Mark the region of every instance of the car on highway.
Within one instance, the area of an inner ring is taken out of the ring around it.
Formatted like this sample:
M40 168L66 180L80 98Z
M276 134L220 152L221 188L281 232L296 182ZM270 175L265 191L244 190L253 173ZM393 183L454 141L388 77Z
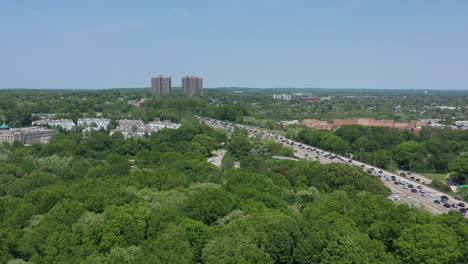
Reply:
M434 200L434 203L439 204L441 203L440 200Z

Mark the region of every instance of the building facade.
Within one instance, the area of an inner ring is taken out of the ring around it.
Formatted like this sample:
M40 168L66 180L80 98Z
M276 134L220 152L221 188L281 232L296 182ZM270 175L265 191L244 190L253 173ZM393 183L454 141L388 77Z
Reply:
M121 132L125 138L138 137L143 137L147 135L151 135L152 133L156 133L165 128L177 129L182 125L174 123L167 120L163 121L152 121L146 124L141 120L131 120L123 119L118 121L119 125L114 129L110 131L110 135L114 135L117 132Z
M190 76L186 76L182 78L182 92L187 95L193 97L199 97L203 96L203 79L199 77L191 75Z
M45 126L56 127L60 127L67 131L74 131L76 126L72 119L47 119L45 120L37 120L32 122L32 126Z
M169 94L171 91L171 77L159 75L160 76L152 77L151 81L151 85L152 93L155 95Z
M353 118L352 120L340 119L334 119L333 124L329 124L328 121L323 121L315 119L304 119L301 125L311 128L316 129L322 129L331 130L347 125L377 126L382 127L394 128L401 129L407 129L419 132L421 128L428 125L428 122L424 121L395 122L394 120L376 120L372 118Z
M273 99L277 99L286 101L290 101L292 97L291 95L285 94L274 94L272 95Z
M30 145L34 143L47 143L52 135L59 132L55 129L48 129L44 127L40 127L36 126L37 127L14 128L10 128L4 124L0 129L0 143L6 142L10 144L16 141L21 142L26 145Z

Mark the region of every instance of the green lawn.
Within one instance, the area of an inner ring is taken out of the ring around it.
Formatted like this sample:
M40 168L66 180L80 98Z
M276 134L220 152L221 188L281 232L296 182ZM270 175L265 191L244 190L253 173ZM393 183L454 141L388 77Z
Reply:
M451 173L444 173L440 174L434 173L422 173L422 175L432 180L436 179L441 181L445 183L447 178L448 178Z

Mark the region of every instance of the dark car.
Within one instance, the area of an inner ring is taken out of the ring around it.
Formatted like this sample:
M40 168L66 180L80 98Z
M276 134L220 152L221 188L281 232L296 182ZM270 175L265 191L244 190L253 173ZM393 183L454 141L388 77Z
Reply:
M448 203L444 203L443 206L447 208L450 208L450 204Z
M413 176L409 177L414 180L415 177Z
M361 165L361 168L365 168L365 165Z
M410 188L411 188L415 187L411 184L408 184L409 189Z
M410 190L414 193L417 193L417 189L412 189Z
M395 185L399 185L400 183L396 181L394 183Z
M441 196L441 200L449 200L449 198L447 196L443 195Z
M458 202L458 206L461 207L465 207L465 204L460 202L459 204Z
M442 203L438 200L434 200L434 203L438 204Z
M418 182L421 180L418 178L415 180Z

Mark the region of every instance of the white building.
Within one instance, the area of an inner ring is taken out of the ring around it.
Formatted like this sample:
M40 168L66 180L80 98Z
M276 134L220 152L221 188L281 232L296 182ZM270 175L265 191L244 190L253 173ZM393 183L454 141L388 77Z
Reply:
M468 120L458 120L460 121L455 121L455 126L456 124L457 128L464 130L467 130L468 128Z
M288 121L284 121L278 122L278 124L287 125L295 125L299 124L299 121L297 120L290 120Z
M437 109L446 110L456 110L457 108L458 107L446 106L436 106L433 108Z
M272 95L274 99L284 100L285 101L289 101L293 98L292 97L291 95L283 94L274 94Z
M163 129L164 128L178 129L181 125L176 123L173 123L168 120L164 120L166 121L152 121L148 123L148 126L154 129L159 130Z
M75 129L76 127L75 123L70 119L47 119L45 120L41 120L33 121L32 124L34 126L43 126L45 125L55 127L60 127L67 131L71 131Z
M107 118L80 118L79 120L78 118L77 125L86 129L86 128L91 127L98 130L105 129L107 129L110 124L111 120Z
M116 129L111 130L110 135L112 135L116 132L121 132L125 138L134 137L142 137L146 135L151 135L152 133L156 133L160 130L166 128L173 129L177 129L182 125L174 123L167 120L163 121L152 121L145 125L142 120L133 120L121 119L123 120L118 120L119 124Z

